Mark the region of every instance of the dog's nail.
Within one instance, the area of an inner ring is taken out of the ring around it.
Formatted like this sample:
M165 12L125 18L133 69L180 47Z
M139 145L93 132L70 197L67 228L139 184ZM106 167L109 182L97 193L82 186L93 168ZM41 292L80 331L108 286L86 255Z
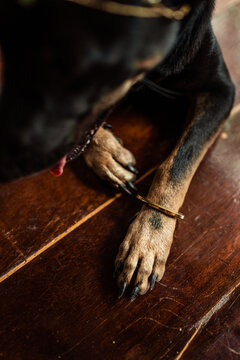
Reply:
M118 298L121 299L124 294L124 293L126 289L126 282L122 282L124 283L121 283L119 287L119 291Z
M119 185L123 192L124 191L126 194L131 195L133 194L127 189L127 187L120 185Z
M113 274L113 278L116 278L119 271L122 265L122 264L119 260L115 265L114 273Z
M136 192L138 192L138 189L137 188L132 182L128 181L126 182L128 186Z
M138 174L138 170L131 164L129 164L131 163L127 164L126 168L130 171L136 175Z
M138 286L135 286L135 287L132 292L130 296L131 303L133 301L134 301L138 294L140 290L139 290Z
M156 279L156 275L155 274L151 274L149 281L150 283L150 290L154 290L153 289L155 285Z
M112 129L112 125L107 123L104 123L103 126L104 129Z

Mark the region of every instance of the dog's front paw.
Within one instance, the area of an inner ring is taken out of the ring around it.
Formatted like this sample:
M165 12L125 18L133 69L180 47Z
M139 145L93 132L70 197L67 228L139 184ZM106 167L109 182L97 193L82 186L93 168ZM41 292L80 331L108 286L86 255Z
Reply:
M130 297L133 301L137 295L143 295L150 289L152 290L156 281L159 282L163 277L165 270L165 266L169 253L173 238L173 235L175 227L175 220L168 218L164 215L150 209L144 208L138 215L131 225L125 238L120 247L115 263L115 277L116 275L119 289L119 298L122 297L127 287L132 283L133 287Z
M84 154L84 157L87 164L98 176L104 180L106 180L110 183L116 188L121 188L126 191L129 191L126 186L130 187L133 186L132 182L136 181L137 170L135 167L136 161L132 153L124 147L122 143L108 130L101 127L97 132L94 137L89 147Z

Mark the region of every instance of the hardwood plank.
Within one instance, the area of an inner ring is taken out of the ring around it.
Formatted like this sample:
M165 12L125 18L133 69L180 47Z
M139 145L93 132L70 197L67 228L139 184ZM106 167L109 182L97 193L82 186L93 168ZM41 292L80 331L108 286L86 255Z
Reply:
M213 315L199 336L195 338L191 345L184 354L184 360L193 359L199 360L206 359L210 360L221 359L226 360L224 359L238 360L240 357L240 314L239 310L240 306L240 289L238 288L234 295L229 300L220 311Z
M60 243L0 285L2 296L0 300L1 314L0 322L1 352L6 359L112 359L175 359L195 332L195 325L212 309L216 309L216 304L239 284L240 269L239 216L240 192L239 194L240 166L239 160L234 165L229 165L229 158L237 156L240 143L239 136L229 136L239 133L240 113L225 126L228 137L217 142L201 165L194 179L182 210L186 215L186 221L178 223L175 239L164 278L148 296L140 297L132 304L125 298L118 302L116 298L116 290L112 276L114 256L127 228L128 220L140 206L135 201L125 197L118 200L71 234ZM142 191L148 187L149 178L143 185ZM212 177L213 171L217 174Z
M11 242L8 239L4 238L2 238L0 242L0 259L1 267L6 269L14 265L23 258L23 253L17 248L15 243L13 242L15 241ZM11 230L9 230L9 238L11 235Z
M240 28L239 24L240 10L240 1L236 5L229 8L215 16L213 20L213 27L223 52L224 57L231 74L233 80L236 86L236 97L235 102L237 105L240 101L240 77L239 60L240 38Z
M56 178L47 172L28 179L24 179L8 184L0 185L0 245L8 247L10 242L14 242L15 246L22 252L22 257L16 257L15 263L22 261L62 233L76 222L85 217L99 206L115 195L114 191L105 183L100 180L88 169L83 160L79 159L66 168L62 177ZM158 125L145 116L141 115L136 111L127 107L113 115L111 119L116 134L124 139L127 147L133 151L137 159L140 175L154 166L168 154L176 139L169 121L165 121L167 125ZM0 263L0 274L6 272L12 264L12 260L8 262ZM162 113L166 118L172 115ZM177 133L178 126L175 129Z
M11 267L21 262L47 244L73 224L86 216L114 195L113 191L91 174L82 161L78 161L66 169L62 178L56 179L46 172L30 179L24 179L14 183L0 186L0 247L4 249L5 254L10 254L5 257L5 261L0 263L0 274L7 272ZM111 120L115 128L116 134L123 138L126 144L136 155L141 174L163 159L169 151L179 130L172 126L164 127L164 121L160 127L150 120L149 116L145 116L135 110L126 109L115 113ZM240 79L238 61L239 35L238 20L240 5L238 5L216 18L214 25L235 82L238 87ZM164 112L162 108L161 118L164 118L166 124L170 125L175 116L169 113L169 109ZM16 252L9 252L13 242ZM235 102L239 102L239 91ZM235 36L229 36L232 32Z

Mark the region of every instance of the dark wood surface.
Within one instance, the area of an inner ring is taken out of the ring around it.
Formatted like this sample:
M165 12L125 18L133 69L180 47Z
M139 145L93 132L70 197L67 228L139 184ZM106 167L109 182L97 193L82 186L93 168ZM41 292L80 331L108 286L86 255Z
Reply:
M240 76L239 57L240 37L239 22L240 24L239 15L239 1L236 0L232 1L230 0L229 3L238 3L234 6L227 7L228 1L221 0L218 4L223 6L224 10L225 11L221 11L221 6L219 6L219 10L213 20L213 25L218 39L222 49L225 60L231 73L233 79L236 86L236 104L240 103Z
M80 159L65 168L63 176L56 178L47 172L28 179L22 179L9 185L0 185L0 243L6 255L0 263L0 275L4 276L11 268L25 261L28 257L32 256L42 248L47 247L49 243L57 241L58 237L75 224L85 220L89 216L97 210L99 206L106 206L116 194L113 190L100 180L88 169L83 160ZM176 140L176 134L179 127L176 123L175 133L171 130L173 126L170 121L158 125L135 110L125 106L110 118L115 134L124 139L125 144L135 155L141 176L166 157ZM161 112L161 116L166 119L171 117L171 113Z
M139 208L139 204L125 196L115 198L115 193L88 171L81 160L65 170L63 177L57 179L46 173L8 185L0 186L0 272L1 276L0 359L8 360L55 359L240 359L240 267L239 217L240 213L240 164L239 160L240 138L239 94L236 98L234 114L225 125L222 135L206 156L195 176L182 209L187 219L178 224L172 249L164 278L147 296L140 297L133 303L129 303L128 298L117 300L117 290L112 276L113 264L118 247L126 232L129 220ZM159 127L139 112L125 107L116 113L111 121L117 133L134 152L142 175L157 164L169 151L175 139L178 128ZM221 1L213 24L235 83L239 84L240 80L238 55L240 50L240 32L239 27L240 5L231 6ZM142 192L146 191L151 181L152 174L139 184ZM163 111L164 118L172 115Z
M217 309L218 311L214 314L207 324L204 324L201 335L196 337L193 341L191 346L186 351L184 358L186 360L190 360L194 359L198 360L207 359L225 359L238 360L240 357L240 314L239 310L240 306L240 290L239 288L229 297L223 298L219 305L219 307L223 305L223 309Z

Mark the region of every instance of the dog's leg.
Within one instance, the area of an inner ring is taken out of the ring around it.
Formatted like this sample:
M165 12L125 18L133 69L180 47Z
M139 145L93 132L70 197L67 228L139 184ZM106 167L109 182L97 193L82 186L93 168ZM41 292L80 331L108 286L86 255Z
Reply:
M205 43L204 50L204 57L200 54L183 74L174 80L179 84L185 84L185 88L195 94L193 98L194 102L190 120L175 149L163 164L159 167L147 197L153 201L178 212L183 202L192 178L200 162L217 136L224 120L229 114L234 99L234 88L230 80L219 49L212 34ZM155 281L160 281L165 271L165 265L169 254L175 228L176 220L147 207L143 206L137 217L131 225L125 238L120 247L115 264L120 292L120 298L135 275L134 288L131 294L131 300L139 294L145 294L149 288L153 288ZM202 69L201 74L197 73Z
M133 154L123 146L120 140L114 136L111 132L103 126L97 132L94 136L90 145L84 154L84 158L88 166L101 178L107 181L117 189L120 189L131 195L129 188L135 188L132 182L136 181L136 176L138 172L135 167L136 161ZM95 117L108 107L112 105L125 95L134 84L143 78L146 73L141 73L134 77L126 80L126 81L111 93L101 98L93 110L92 116Z

